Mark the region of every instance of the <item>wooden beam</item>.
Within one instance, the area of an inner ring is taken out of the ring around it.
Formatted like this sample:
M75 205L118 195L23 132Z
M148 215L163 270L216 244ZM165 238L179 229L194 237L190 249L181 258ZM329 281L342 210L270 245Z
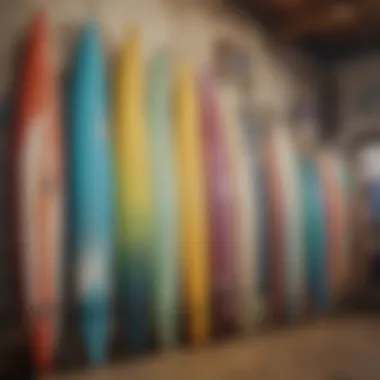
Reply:
M308 1L306 0L265 0L261 2L261 3L269 9L277 11L289 12L305 7L306 4L307 6Z
M276 33L280 38L286 40L297 39L301 37L310 37L334 35L341 33L349 32L360 27L362 19L358 8L349 5L341 4L326 4L325 6L321 6L309 8L296 13L286 20L282 25L278 26Z
M317 6L322 6L326 4L330 4L335 0L244 0L247 4L249 3L250 7L273 13L279 13L290 14L294 12L299 12L306 9Z

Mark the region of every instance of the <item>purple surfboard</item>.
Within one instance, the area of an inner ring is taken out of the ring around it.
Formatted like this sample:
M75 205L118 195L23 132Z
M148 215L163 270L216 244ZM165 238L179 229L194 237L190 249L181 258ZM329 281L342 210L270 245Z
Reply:
M202 138L204 153L206 177L207 206L210 237L210 268L212 323L215 335L219 336L233 332L236 325L235 308L233 264L233 217L232 210L233 196L231 179L229 175L229 165L227 151L216 98L212 79L209 75L203 74L200 79L200 91L202 126Z

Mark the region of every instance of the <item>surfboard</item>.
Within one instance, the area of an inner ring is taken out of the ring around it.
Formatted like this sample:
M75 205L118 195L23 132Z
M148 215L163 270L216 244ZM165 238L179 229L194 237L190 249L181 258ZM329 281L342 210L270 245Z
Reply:
M370 234L369 253L369 278L369 282L370 286L374 287L378 286L380 282L379 263L378 253L379 251L379 242L378 231L380 223L380 178L371 178L366 185L366 191L368 199L367 208L368 222Z
M356 190L358 205L358 214L356 218L358 225L358 232L356 235L357 246L355 250L355 268L353 268L353 275L355 272L357 283L362 288L358 291L361 298L380 284L379 246L378 233L380 217L380 175L378 162L379 156L379 145L375 142L359 148L356 154ZM358 274L359 270L361 275L360 282Z
M72 226L70 233L75 257L75 295L78 314L78 328L88 362L92 365L99 365L107 359L108 353L112 294L113 238L113 206L112 163L107 103L106 72L105 60L98 28L95 22L88 24L81 33L77 41L68 84L68 150L70 219Z
M284 202L280 177L281 173L276 156L276 149L272 127L263 140L264 177L267 194L267 205L268 227L267 241L268 257L268 315L270 319L279 320L283 320L285 315L286 298L285 285L285 261L284 208Z
M371 230L372 239L371 250L371 259L372 259L376 249L376 243L377 239L374 235L376 234L376 229L380 222L380 179L374 178L367 181L366 188L367 198L368 196L367 212L369 216L369 222Z
M33 361L38 372L44 372L52 369L57 345L57 337L60 312L60 279L59 272L61 257L61 232L63 195L62 186L62 165L61 128L59 115L57 77L51 53L50 31L46 14L41 12L33 19L27 33L24 54L20 76L15 125L13 136L13 171L16 220L16 241L21 270L23 289L23 304L25 320Z
M379 220L380 220L380 180L375 179L370 181L369 180L368 189L368 194L371 205L370 210L371 219L375 222Z
M250 131L247 133L250 138L251 153L253 161L252 184L252 195L254 207L254 213L255 221L252 227L256 242L255 246L257 251L255 270L257 273L257 283L259 295L259 302L260 306L258 309L259 315L258 322L262 321L265 317L266 313L266 301L268 297L269 263L269 246L268 242L270 229L268 223L268 204L269 200L268 195L267 183L265 175L265 157L264 150L267 144L265 142L265 129L260 128L248 107L248 111L243 108L242 112L244 117L244 123Z
M155 249L153 260L154 264L153 273L154 280L153 311L155 323L155 335L159 346L163 348L170 348L176 345L178 340L179 282L179 252L177 218L177 183L175 172L173 137L172 107L172 85L170 55L166 49L161 49L151 58L147 71L147 108L148 133L152 164L152 177L154 197L153 203L154 211L154 231L152 243Z
M306 277L308 304L311 311L319 312L325 310L327 304L328 282L326 274L326 238L323 196L321 185L321 180L314 155L305 155L301 158L300 165L300 171L302 179L302 194L304 229L303 227L304 240Z
M223 122L232 176L232 182L234 194L234 221L233 225L235 254L234 266L235 276L236 308L235 312L238 325L241 331L250 331L257 324L259 302L258 293L256 264L257 252L255 248L254 223L252 170L252 160L249 141L243 130L244 126L239 118L239 105L236 92L233 88L227 85L222 85L218 90L221 101L223 113Z
M269 226L268 203L269 201L267 185L265 178L265 172L262 152L260 155L261 156L257 174L255 177L257 182L258 188L259 209L258 210L259 214L258 218L259 250L259 290L262 297L262 318L264 319L267 312L269 293L269 280L270 276L269 253L269 234L270 230Z
M142 52L140 37L138 31L133 31L127 37L121 52L116 80L116 117L115 138L117 177L118 217L118 275L120 284L122 317L126 343L130 351L136 352L147 348L150 342L150 324L152 300L152 282L151 278L152 262L153 215L152 182L146 121L144 115L144 90Z
M185 323L188 337L191 343L196 344L203 343L208 339L210 332L210 309L209 300L210 290L209 267L209 237L206 207L206 196L204 162L201 141L201 118L197 94L196 78L191 64L185 61L180 63L175 72L174 93L174 109L175 125L174 129L177 169L179 205L180 249L181 255L183 311L185 318Z
M347 268L347 291L350 297L360 288L362 268L365 268L366 256L359 247L359 251L361 256L361 264L357 265L356 260L356 250L361 244L357 245L357 235L360 235L360 239L365 240L365 233L358 232L358 227L362 222L362 215L358 215L358 211L361 200L362 194L358 191L360 187L354 163L355 163L354 158L345 156L343 180L346 191L346 205L345 209L346 215L346 225L345 229L346 237L346 243L345 247L346 251ZM355 281L355 277L352 273L357 271L359 274L358 281Z
M234 315L235 303L234 285L235 279L233 268L234 258L233 236L232 232L233 226L233 208L232 179L229 171L226 144L223 133L217 100L214 92L215 88L211 74L203 73L200 79L200 98L202 122L201 131L204 158L207 201L207 206L209 226L211 303L214 334L218 336L232 332L236 326L236 316Z
M318 153L317 163L319 167L321 179L324 203L324 207L326 231L327 247L326 275L329 283L328 299L329 307L334 304L339 296L340 278L342 269L341 266L342 249L341 210L340 196L338 186L338 179L333 167L333 158L330 152L326 150Z
M337 197L340 212L339 214L340 246L339 269L337 281L337 301L343 300L348 291L348 283L350 252L350 230L349 223L350 193L350 188L346 158L341 152L338 151L333 153L332 158L332 168L334 171L334 176L336 177Z
M248 170L250 172L249 179L251 183L249 191L252 203L251 212L251 224L249 227L251 231L252 253L252 266L253 270L252 283L252 293L253 297L252 310L251 314L245 313L247 322L242 321L241 325L244 332L248 332L259 325L264 319L266 312L265 304L267 284L266 285L267 273L266 230L267 230L265 181L263 181L262 164L262 133L259 128L256 117L251 111L250 105L242 103L238 106L239 120L246 157L249 161Z
M350 292L359 299L365 295L368 289L371 253L371 237L370 214L370 205L367 185L358 172L358 168L353 168L353 172L351 181L352 187L352 216L351 220L352 224L352 252L349 271L349 277L351 285Z
M302 204L300 201L300 177L298 163L298 157L289 131L285 126L276 128L274 137L277 151L277 157L280 173L280 178L284 204L284 225L285 251L284 262L285 266L286 310L286 314L289 321L293 321L301 316L304 308L305 291L304 252L302 229L303 222L302 217Z

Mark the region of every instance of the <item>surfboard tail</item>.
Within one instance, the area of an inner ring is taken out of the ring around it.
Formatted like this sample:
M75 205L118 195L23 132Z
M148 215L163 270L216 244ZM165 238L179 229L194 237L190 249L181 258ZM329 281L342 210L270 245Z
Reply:
M103 300L95 301L97 300L89 300L81 307L81 330L84 346L88 360L93 365L98 366L106 362L108 351L109 321L110 306Z
M30 339L33 343L32 357L36 367L42 371L47 372L53 370L54 355L54 351L52 342L54 341L53 327L49 318L40 318L32 327L29 335Z
M189 325L189 333L188 331L189 338L192 344L197 345L201 345L205 343L209 338L210 328L209 319L209 315L205 313L206 307L202 305L199 305L191 307L191 314L188 315Z
M129 351L137 353L143 351L149 346L150 336L150 331L152 312L151 308L152 304L151 273L150 263L148 261L145 248L137 246L128 246L124 263L121 267L120 280L122 306L121 307L124 321L123 328L127 347Z

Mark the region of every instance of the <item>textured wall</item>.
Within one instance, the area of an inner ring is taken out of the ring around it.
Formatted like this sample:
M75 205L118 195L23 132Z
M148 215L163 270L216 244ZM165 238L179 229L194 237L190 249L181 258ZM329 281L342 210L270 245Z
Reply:
M313 84L312 65L293 51L276 48L268 42L259 26L247 26L228 15L207 11L205 4L209 4L211 0L199 2L187 0L0 0L0 94L4 93L9 85L12 62L17 41L33 9L42 5L47 7L53 21L56 43L56 53L61 69L65 67L67 54L71 43L76 33L86 19L97 18L101 23L110 59L112 59L128 28L136 25L141 27L144 44L144 53L148 56L157 47L165 43L170 45L176 58L188 57L200 66L210 61L213 42L220 37L225 37L240 44L252 53L252 71L254 82L253 104L260 108L269 108L281 113L286 112L296 99L313 96Z
M377 130L377 135L380 136L380 53L374 54L363 55L343 63L337 67L336 75L338 82L339 105L338 110L340 129L344 138L354 142L359 137Z

